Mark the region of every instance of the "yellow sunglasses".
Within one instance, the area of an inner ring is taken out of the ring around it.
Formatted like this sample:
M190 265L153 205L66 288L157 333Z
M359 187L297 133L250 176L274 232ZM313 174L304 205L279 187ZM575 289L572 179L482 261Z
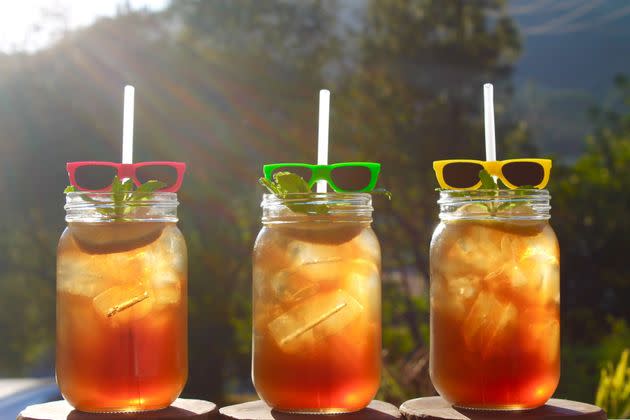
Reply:
M550 159L526 159L513 159L498 161L488 161L461 159L433 161L433 167L440 187L444 189L471 190L479 189L482 185L479 174L484 168L489 174L498 177L505 185L511 189L527 186L538 189L544 188L548 183L552 164Z

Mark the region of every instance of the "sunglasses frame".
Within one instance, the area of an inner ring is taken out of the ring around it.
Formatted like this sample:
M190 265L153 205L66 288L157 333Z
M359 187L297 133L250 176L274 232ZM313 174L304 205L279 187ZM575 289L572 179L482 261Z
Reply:
M183 180L183 176L187 166L184 162L162 161L155 161L134 163L130 164L101 161L79 161L77 162L67 162L66 167L71 185L81 191L102 192L106 192L111 190L111 184L107 187L97 190L92 190L83 188L76 182L76 170L81 167L90 166L102 166L114 168L119 179L130 178L138 188L142 184L136 175L136 169L147 166L167 166L175 169L177 174L177 180L173 185L159 190L161 192L174 192L178 191L182 184Z
M343 162L326 165L318 165L303 163L284 163L268 164L263 166L263 172L266 179L273 182L273 174L275 170L282 168L300 167L309 169L311 172L311 176L307 183L311 189L317 181L324 180L336 192L346 193L357 192L365 192L372 191L375 187L378 180L381 164L373 162ZM331 175L333 170L341 167L358 167L367 168L370 172L370 181L366 187L358 190L350 190L341 188L332 180Z
M515 189L520 187L511 183L505 176L502 171L503 166L510 163L517 162L525 162L538 164L542 167L544 172L542 181L537 185L531 186L536 189L543 189L547 184L549 180L552 163L550 159L523 158L519 159L512 159L497 161L487 161L464 159L440 160L433 162L433 167L440 187L444 189L457 190L476 190L480 188L482 184L481 179L475 186L465 188L453 187L446 183L443 172L445 167L449 164L456 163L472 163L481 165L488 173L499 178L505 185L511 189Z

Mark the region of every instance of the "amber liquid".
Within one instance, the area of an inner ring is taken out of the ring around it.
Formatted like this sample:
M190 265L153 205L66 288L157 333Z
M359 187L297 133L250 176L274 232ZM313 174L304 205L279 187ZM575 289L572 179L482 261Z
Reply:
M254 252L254 302L253 379L258 395L277 411L315 413L337 413L357 411L367 406L377 391L380 380L381 327L380 322L380 249L372 230L363 226L337 229L334 223L317 227L265 228L258 237Z
M372 325L359 327L354 333L346 336L341 335L327 339L304 352L288 357L269 335L256 339L255 374L255 382L256 388L263 399L278 409L293 412L350 412L362 409L371 401L379 385L380 377L380 365L375 362L375 356L381 353L376 343L380 343L380 328Z
M523 225L458 221L440 226L434 235L431 252L431 378L438 392L448 401L457 406L484 409L528 409L544 405L554 392L559 380L559 251L555 236L547 223Z
M63 395L75 409L91 412L114 412L156 410L169 406L179 395L187 379L187 335L186 272L181 260L187 258L180 232L172 225L157 230L156 238L149 235L135 242L126 237L124 247L114 246L106 240L98 241L86 233L99 234L98 227L92 228L93 232L81 231L74 235L72 227L65 232L60 242L58 258L57 327L56 371L58 384ZM81 241L93 241L81 247Z

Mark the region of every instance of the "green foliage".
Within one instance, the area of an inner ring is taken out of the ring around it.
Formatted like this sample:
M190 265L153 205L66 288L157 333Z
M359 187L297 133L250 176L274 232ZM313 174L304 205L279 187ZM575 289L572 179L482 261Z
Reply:
M595 404L603 408L607 413L610 418L627 418L630 414L630 367L628 364L628 357L630 353L630 349L625 349L621 354L618 364L614 367L612 363L608 362L606 367L601 370L600 376L600 380L595 399Z
M562 354L561 360L562 364L560 384L556 393L556 397L568 398L580 401L591 401L596 391L599 372L602 367L602 361L615 359L627 346L630 341L630 329L625 320L609 317L606 321L598 325L598 330L607 331L600 339L593 343L587 343L564 339L561 346ZM568 327L563 329L573 330L571 324L566 323Z
M560 240L563 276L566 288L581 305L566 314L565 323L569 325L581 325L580 329L569 329L567 337L571 342L581 342L591 345L600 340L607 331L600 327L609 315L618 318L630 319L630 308L625 297L630 295L630 284L627 280L627 264L618 252L630 248L630 220L625 215L630 207L630 173L627 169L630 165L630 87L624 78L617 82L622 104L617 110L595 109L593 113L598 129L588 139L587 152L570 167L557 165L551 179L550 189L554 194L552 219Z

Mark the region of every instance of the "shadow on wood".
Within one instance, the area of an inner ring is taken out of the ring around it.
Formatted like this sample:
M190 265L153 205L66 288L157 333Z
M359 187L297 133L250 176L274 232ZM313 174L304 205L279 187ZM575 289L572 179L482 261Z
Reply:
M551 399L543 406L533 410L515 411L491 411L464 409L453 407L440 397L428 397L406 401L401 405L400 410L404 418L409 419L460 420L492 420L509 418L513 419L544 420L567 420L571 419L586 420L607 420L606 414L600 407L584 403L560 399Z
M178 399L169 407L162 410L131 413L87 413L76 410L65 401L58 401L30 406L22 411L16 420L123 420L139 420L168 419L175 420L179 419L198 420L207 420L217 418L218 411L216 405L208 401L198 400Z
M316 416L309 414L292 414L280 412L273 410L261 401L255 401L221 408L220 411L222 418L244 420L313 420ZM374 400L364 409L355 413L339 414L331 414L320 417L326 420L361 419L362 420L389 420L401 418L398 410L394 405L380 401Z

